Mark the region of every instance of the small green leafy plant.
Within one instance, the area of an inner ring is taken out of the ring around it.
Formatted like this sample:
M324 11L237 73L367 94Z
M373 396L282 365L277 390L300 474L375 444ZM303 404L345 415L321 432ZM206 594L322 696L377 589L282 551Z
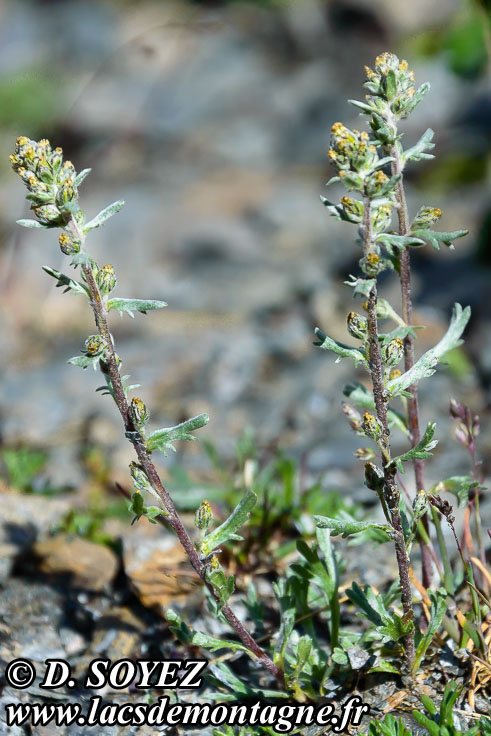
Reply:
M229 539L238 539L237 530L246 521L255 502L255 494L249 492L229 518L213 532L207 533L212 517L210 506L204 501L196 515L196 525L201 533L201 540L195 545L183 524L169 493L163 484L152 459L152 453L158 450L165 455L174 449L174 442L193 439L192 432L205 426L210 419L204 413L177 425L148 431L150 415L145 403L138 397L128 398L128 394L139 386L128 384L129 376L121 374L122 360L116 352L108 321L111 312L127 313L132 318L135 312L143 313L164 308L166 303L160 300L124 298L112 296L117 283L113 265L99 266L86 251L86 238L91 231L101 226L124 206L122 201L114 202L88 221L79 201L78 188L90 172L90 168L77 173L72 163L64 159L61 148L53 148L47 139L36 142L22 135L17 140L14 154L10 158L13 167L28 189L27 199L36 218L20 220L19 225L29 228L62 230L58 238L61 251L70 259L70 264L81 272L81 281L49 267L43 268L63 290L86 297L93 312L97 332L88 337L81 355L72 358L69 362L84 369L91 367L100 371L106 383L97 390L112 397L122 417L125 434L134 447L137 459L129 466L134 487L130 507L134 521L145 515L152 523L160 516L174 531L188 556L190 563L207 588L219 612L234 629L242 643L240 647L263 665L283 684L283 675L271 658L261 649L229 606L228 601L234 590L234 579L224 573L214 550ZM147 505L147 497L152 499L152 505Z
M338 361L346 357L367 371L371 389L361 384L349 385L344 392L349 401L344 410L354 431L374 443L379 454L378 464L372 448L361 448L356 454L365 461L365 484L378 496L386 523L353 521L319 516L315 517L317 527L347 536L372 529L394 544L399 573L402 615L388 611L370 590L353 586L348 595L384 640L402 644L407 671L416 673L434 636L444 621L448 632L461 644L461 628L447 616L448 597L456 592L449 566L446 546L442 551L444 567L441 576L441 588L432 591L434 551L432 547L430 519L434 522L438 540L442 542L440 516L453 525L452 507L438 494L438 487L425 491L424 464L437 444L435 423L429 422L424 432L420 426L417 389L419 381L433 374L446 353L458 347L470 316L470 309L455 303L448 329L439 342L416 360L414 348L417 327L412 323L411 250L425 246L454 248L453 241L467 234L465 230L442 232L434 229L442 214L440 209L425 205L411 218L407 207L404 183L404 168L410 163L432 158L433 131L428 129L414 146L403 148L399 123L413 111L429 91L429 83L415 88L413 72L393 54L385 53L375 59L374 69L366 67L368 93L363 101L349 101L368 118L369 131L350 130L339 122L333 125L329 157L338 172L327 184L341 183L354 196L344 195L339 205L322 198L330 214L357 227L362 252L359 264L361 275L351 276L346 283L363 302L364 315L351 310L347 318L347 330L355 345L341 344L317 328L318 347L335 353ZM421 544L423 582L430 616L429 624L423 633L416 625L410 576L410 555L415 539ZM475 591L471 565L462 557L472 597L472 610L462 619L483 653L480 625L489 603ZM400 281L402 314L378 293L381 274L393 271ZM401 493L401 476L409 462L413 464L417 494L410 505ZM392 449L392 433L401 430L410 445L405 452L395 455ZM455 408L467 439L473 449L472 422L462 409ZM473 479L453 479L452 486L476 488L479 484L474 472ZM476 522L479 527L479 493L477 489ZM395 215L397 230L392 229Z
M427 729L430 736L460 736L465 733L468 736L479 736L483 733L482 726L484 729L485 724L478 724L464 731L460 727L460 723L456 713L454 713L454 707L461 690L455 682L449 682L446 686L439 709L429 697L422 695L421 698L423 705L427 714L417 711L413 711L413 718L422 726Z
M401 667L414 678L427 656L434 638L443 631L460 647L473 646L482 665L488 656L482 625L490 610L479 509L482 480L475 453L476 419L456 401L451 411L458 424L457 437L471 453L472 474L450 478L426 490L423 465L437 445L435 422L420 428L417 388L419 381L432 375L446 354L459 346L471 311L455 304L448 329L439 342L416 360L414 346L417 326L412 323L411 250L416 247L449 247L467 231L442 232L434 229L442 213L438 208L424 206L410 219L403 180L406 164L431 158L433 132L428 129L414 146L403 149L398 125L426 95L429 84L416 89L407 63L388 53L377 58L374 69L367 69L365 102L352 101L369 120L369 131L350 130L341 123L333 124L330 157L338 172L328 184L341 183L355 196L344 195L338 205L322 198L330 214L357 227L361 246L360 271L346 282L362 303L361 313L349 312L346 327L355 344L340 343L317 328L318 347L352 361L366 372L369 386L353 382L346 387L344 411L353 430L375 445L358 449L356 455L365 462L365 484L380 502L382 520L366 520L354 505L322 495L320 484L299 494L294 463L280 456L258 473L250 443L243 441L239 452L242 477L239 495L234 481L219 469L233 510L225 521L216 524L210 502L193 497L195 540L190 537L152 459L153 453L174 451L175 442L194 439L193 433L209 422L205 413L174 426L150 429L150 413L141 398L128 396L139 386L129 384L108 325L111 311L131 316L166 307L162 300L124 298L112 295L117 283L113 266L97 264L86 251L86 237L121 209L123 202L114 202L89 221L79 203L78 189L90 170L79 172L47 140L35 141L20 136L10 162L29 190L27 197L36 218L18 221L27 228L60 229L59 245L75 270L72 276L44 267L60 288L87 298L95 319L96 333L88 336L81 354L68 361L73 365L100 370L105 383L98 390L113 398L122 419L125 435L133 446L137 457L129 466L133 487L130 508L134 522L143 517L166 524L174 531L204 586L212 614L230 625L239 639L225 640L194 629L174 610L167 611L168 626L183 646L245 653L264 666L279 684L279 690L260 689L265 698L292 698L301 703L330 695L353 673L401 673ZM243 602L261 638L253 638L229 605L237 584L218 557L223 547L233 545L238 564L246 564L253 543L238 532L251 518L260 530L257 555L270 554L275 563L296 550L296 560L271 584L281 621L276 634L265 630L263 604L252 581ZM356 629L343 627L340 580L345 564L331 540L338 534L354 543L393 544L400 577L383 593L354 582L344 593L366 624ZM225 660L218 659L210 665L208 679L219 688L222 701L254 697L255 689L239 678ZM479 556L475 558L468 538L462 546L455 535L453 509L441 493L452 492L467 508L467 531L473 517ZM415 542L420 544L422 561L422 609L428 624L420 628L414 611L410 561ZM401 313L379 294L380 275L392 271L401 283ZM450 525L462 560L462 570L453 570L442 530L442 520ZM370 734L408 734L402 722L389 718L371 727ZM411 501L401 494L401 476L412 462L417 493ZM391 444L396 430L408 444L398 455ZM289 539L272 552L267 546L278 531ZM215 450L208 444L208 455L216 463ZM433 581L436 568L440 581Z

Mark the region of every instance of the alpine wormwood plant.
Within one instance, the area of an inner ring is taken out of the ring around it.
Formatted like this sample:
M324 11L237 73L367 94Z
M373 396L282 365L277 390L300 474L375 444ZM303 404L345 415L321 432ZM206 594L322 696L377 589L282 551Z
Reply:
M433 131L427 130L413 147L403 148L397 123L410 114L430 89L427 83L415 89L413 72L393 54L385 53L376 58L374 69L366 68L368 93L364 102L351 101L368 119L369 131L350 130L339 122L333 125L329 157L338 172L327 184L339 182L355 196L344 196L339 205L321 198L332 216L357 226L362 253L359 263L361 276L353 276L346 282L363 301L364 315L351 311L347 319L347 331L357 342L356 347L341 344L317 329L318 345L342 358L349 358L368 372L372 391L359 384L349 386L344 390L351 403L365 410L362 417L353 406L347 404L345 411L355 432L375 442L380 455L379 465L372 462L373 452L368 449L358 451L359 456L369 460L365 466L365 483L379 498L387 524L378 525L393 542L398 565L403 613L399 626L407 668L415 672L431 638L417 634L417 647L415 651L415 626L409 570L411 546L416 535L422 541L423 581L426 588L431 580L431 559L426 515L428 499L424 489L423 463L437 443L434 438L435 424L430 422L424 432L420 431L417 395L417 386L420 380L433 374L436 366L445 353L458 346L471 312L455 303L449 328L442 339L416 361L414 357L414 328L412 324L410 253L412 248L430 245L438 250L442 244L452 249L454 240L468 231L440 232L432 229L443 213L438 208L423 206L410 220L403 186L403 170L409 162L431 158ZM402 316L378 292L379 276L389 269L399 276L402 294ZM396 477L410 460L414 463L417 493L411 508L406 509ZM411 446L402 455L394 456L391 447L391 431L394 427L403 431ZM343 530L339 520L316 516L317 525L345 535L362 530L362 523L356 528ZM434 624L439 618L439 626L445 613L444 590L434 596ZM393 329L381 329L380 320L392 320ZM391 230L394 213L398 221L398 231ZM392 407L394 401L401 402L403 414Z
M109 314L114 311L134 317L134 311L144 313L167 306L164 301L122 298L111 296L117 281L112 265L99 266L85 251L86 236L120 210L124 203L120 200L108 206L88 222L79 202L78 188L90 171L86 169L77 174L72 162L63 160L62 148L52 148L48 140L35 141L23 136L17 139L15 152L10 158L13 167L28 188L27 198L37 219L19 220L19 224L29 228L62 229L58 239L61 250L75 269L80 268L82 280L78 281L49 267L43 268L64 289L86 297L93 311L97 332L87 338L81 355L71 359L70 363L85 368L92 366L100 369L106 384L99 389L113 397L122 418L126 437L133 445L138 460L129 465L134 489L131 506L135 520L143 516L154 522L156 517L163 517L176 534L186 553L192 566L216 602L216 610L222 614L241 639L241 647L261 663L282 684L283 676L278 667L258 645L231 609L228 601L234 590L233 575L227 578L214 551L220 545L231 539L238 539L237 529L246 522L255 501L255 494L250 491L228 519L219 527L208 533L212 518L211 509L205 501L197 511L195 523L200 533L200 541L194 544L181 520L171 497L161 480L152 459L152 452L159 450L166 454L176 441L194 439L190 433L206 425L209 420L207 414L201 414L176 426L148 431L149 411L140 397L128 398L128 393L139 386L127 386L128 377L121 373L122 362L116 351L108 323ZM148 493L157 500L158 506L147 506L143 496Z

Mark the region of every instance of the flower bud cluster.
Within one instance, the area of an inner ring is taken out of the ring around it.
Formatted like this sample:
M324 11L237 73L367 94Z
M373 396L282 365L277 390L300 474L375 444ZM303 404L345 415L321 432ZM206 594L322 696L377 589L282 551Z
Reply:
M406 118L418 102L414 99L416 91L414 84L415 79L414 72L408 69L408 62L400 59L394 54L386 52L376 57L374 68L365 67L367 79L365 86L370 92L366 97L367 103L382 111L386 108L389 102L391 112L399 118Z
M332 164L337 167L339 175L347 189L358 191L371 197L386 195L389 179L386 174L378 170L379 158L376 146L374 142L365 131L351 130L338 121L331 127L331 146L328 156ZM349 221L360 222L363 215L363 204L346 197L342 204Z
M362 424L362 428L366 436L377 442L382 438L383 432L383 425L379 419L369 412L364 412Z
M365 465L365 484L369 489L378 493L383 492L385 481L385 477L383 469L371 462L367 462Z
M380 257L379 253L378 253L373 250L365 256L363 256L359 261L359 265L364 274L370 278L376 277L379 273L385 269L386 265L386 261Z
M371 168L377 163L378 157L375 145L370 141L368 133L364 131L361 132L356 129L352 131L339 122L336 122L331 129L331 148L328 154L331 161L337 166L340 171L345 171L349 170L358 171L363 171Z
M58 239L59 240L60 250L66 255L73 255L80 251L80 242L74 239L72 236L65 232L61 232Z
M435 208L427 206L422 206L418 212L412 224L412 229L428 229L440 219L442 215L442 210L439 208Z
M147 475L142 466L137 463L133 461L130 464L130 473L132 481L134 486L138 492L144 491L149 489L150 483Z
M21 136L16 140L15 153L9 157L13 168L25 183L29 192L27 198L31 203L31 208L40 222L48 226L65 226L68 222L73 213L73 204L77 202L78 194L75 182L77 174L73 165L70 161L63 162L63 152L61 148L52 149L50 142L46 138L36 142L25 136Z
M422 518L426 511L428 506L428 498L426 493L424 489L419 489L413 501L413 510L414 518L415 522Z
M213 513L210 505L207 500L203 500L200 506L197 510L195 514L194 522L196 527L201 531L206 531L211 523L213 519Z
M89 336L85 342L85 346L87 355L91 357L102 356L106 347L106 342L99 334Z
M135 397L131 400L128 411L131 420L136 428L139 430L143 429L150 417L150 414L144 402L138 397Z
M382 351L382 358L384 363L387 368L393 368L399 364L402 359L404 352L404 342L399 338L393 338L390 342L383 346Z
M392 204L386 203L377 207L373 207L372 212L372 226L375 233L379 233L384 232L389 225L391 221L392 217Z
M95 276L96 282L99 289L103 295L107 295L112 292L116 285L117 281L115 274L114 268L111 264L107 264L101 268L96 271Z
M362 202L347 196L344 196L341 201L344 213L349 221L355 223L361 223L363 216L364 210L364 206Z
M355 312L350 312L347 316L347 328L350 335L355 338L361 340L366 340L368 332L368 323L367 318L361 316Z

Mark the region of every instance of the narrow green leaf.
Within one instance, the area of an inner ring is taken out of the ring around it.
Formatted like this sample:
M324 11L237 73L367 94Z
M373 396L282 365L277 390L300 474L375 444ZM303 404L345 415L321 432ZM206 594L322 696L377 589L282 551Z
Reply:
M393 69L390 69L387 74L385 80L385 88L387 99L389 102L393 100L397 92L397 85L395 73Z
M115 214L120 211L124 204L124 200L120 200L113 203L104 209L84 226L84 233L88 233L92 230L101 226L111 217Z
M371 667L367 672L367 674L378 672L387 672L396 674L400 674L400 667L395 666L393 663L385 659L379 659L375 666Z
M392 246L402 250L408 246L422 245L426 244L423 239L413 236L403 236L395 234L385 233L380 233L375 240L383 244L387 247L391 248Z
M57 280L56 287L65 287L65 293L69 291L86 296L90 296L88 287L81 283L72 279L68 276L56 270L46 266L42 266L43 270L49 275Z
M343 283L353 288L353 295L359 295L367 297L372 289L376 282L375 279L365 279L357 277L350 274L349 279Z
M86 168L77 174L74 181L74 186L77 187L82 183L91 171L93 169L89 168Z
M323 528L318 526L316 530L316 535L319 547L323 555L327 571L326 582L326 591L328 596L331 614L330 629L330 643L332 649L338 645L340 625L340 618L339 595L338 591L339 585L339 567L335 552L330 538L331 532L328 528Z
M390 468L403 473L405 472L404 463L417 459L426 459L432 456L432 451L438 443L438 440L433 439L436 427L436 423L429 422L424 434L419 443L405 453L393 458L390 463Z
M21 219L16 221L17 224L21 226L26 228L37 229L50 229L56 225L50 225L44 224L36 220L28 219Z
M107 303L107 310L119 310L121 317L125 311L130 317L134 318L134 312L137 311L144 314L150 310L155 310L163 308L167 306L166 302L158 300L148 300L121 298L112 298Z
M391 397L397 396L414 384L418 383L421 379L432 375L435 371L436 366L445 353L457 347L462 343L461 336L470 318L471 311L469 306L462 310L461 304L455 304L453 310L451 321L448 330L436 346L427 351L415 364L411 369L400 376L391 380L387 384L387 389Z
M434 132L433 130L429 128L425 132L414 146L402 152L401 157L404 165L407 161L419 161L423 159L430 159L435 157L431 154L425 152L434 148L433 138Z
M428 593L431 601L430 618L427 628L420 641L417 647L415 657L413 668L413 673L417 672L425 654L441 624L447 609L447 593L445 589L441 588L435 591L429 590Z
M376 165L371 168L371 172L379 169L387 165L395 160L394 157L390 156L380 158L377 162Z
M172 608L166 610L165 615L169 624L169 628L174 635L182 644L189 645L192 643L193 632L192 631L183 620Z
M337 205L333 203L325 197L321 196L320 198L322 202L332 216L341 221L353 223L358 223L360 219L352 218L347 214L345 210L341 205Z
M257 501L257 495L250 489L228 518L217 528L205 537L201 545L201 553L206 556L212 552L216 548L230 540L241 540L242 538L235 532L248 521L251 512Z
M232 651L243 651L250 655L253 659L254 657L252 651L242 644L234 641L222 640L202 632L197 632L192 635L191 643L195 646L201 646L213 652L224 649L229 649Z
M342 358L349 357L355 362L355 365L362 364L367 366L367 361L364 353L359 349L347 346L329 337L318 328L315 328L315 333L319 340L319 342L314 344L324 350L331 351L338 355L336 362L339 362Z
M377 529L386 533L388 538L392 538L393 534L392 528L388 525L374 522L358 521L348 521L337 519L332 519L327 517L315 515L313 518L317 527L330 529L333 536L341 535L345 538L350 535L365 531L369 529Z
M413 711L412 715L415 720L422 726L427 729L428 733L432 736L442 736L440 726L435 722L430 719L424 714L418 711Z
M355 100L350 99L348 102L359 109L366 114L372 115L371 114L377 109L363 102Z
M394 612L388 610L382 596L376 596L373 590L370 586L366 586L362 589L357 583L353 583L352 587L346 591L347 596L360 610L360 615L368 619L376 628L378 633L383 641L397 641L402 638L414 628L413 621L406 621L400 616Z
M448 232L441 232L423 228L412 230L413 235L426 241L437 250L439 250L441 243L450 249L454 249L453 241L468 234L468 230L459 230Z
M192 440L197 439L189 433L203 427L209 422L209 416L205 413L203 413L172 427L157 429L149 435L146 444L148 450L151 451L157 449L161 450L166 456L166 450L176 451L172 443L183 440Z
M82 355L73 357L67 361L69 364L77 366L83 369L90 367L92 367L97 370L99 363L101 355L99 354L94 356Z

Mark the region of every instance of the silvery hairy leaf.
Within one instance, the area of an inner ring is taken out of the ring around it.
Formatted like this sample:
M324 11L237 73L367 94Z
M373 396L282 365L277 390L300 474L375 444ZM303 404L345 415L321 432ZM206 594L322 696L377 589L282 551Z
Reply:
M202 413L177 425L156 430L149 435L147 439L146 446L149 451L160 449L165 456L168 450L175 451L174 444L176 441L197 439L189 433L203 427L209 422L209 417L206 413Z
M438 443L438 440L433 439L436 427L436 423L430 422L427 426L424 435L416 445L405 453L393 458L389 464L390 468L403 473L405 472L404 463L412 460L419 459L424 460L432 456L432 451Z
M363 364L361 365L368 366L365 354L359 349L347 346L329 337L318 328L316 328L315 333L319 340L320 341L314 344L324 350L333 352L339 357L335 360L338 362L343 358L348 357L352 359L356 365Z
M166 617L169 623L169 627L176 637L182 642L186 644L192 644L196 646L200 646L215 651L226 648L235 651L244 651L252 656L251 651L244 645L237 642L218 639L202 632L194 632L188 627L180 616L172 609L168 609L166 613Z
M55 224L43 224L37 220L29 219L21 219L16 221L17 224L21 226L26 228L37 229L49 229L57 226Z
M91 168L87 168L78 173L74 181L74 186L77 187L82 183L91 171L92 170Z
M341 535L345 538L352 534L359 533L371 529L377 529L386 533L389 540L393 535L393 530L391 526L375 522L361 521L348 521L316 515L313 517L317 527L330 529L332 536Z
M414 365L411 369L400 376L390 380L387 384L387 390L391 397L399 395L406 390L412 385L417 383L423 378L433 375L437 365L446 352L455 348L462 344L461 336L470 318L471 313L470 306L463 309L461 305L457 303L454 306L451 321L448 329L446 333L436 346L427 351Z
M124 204L124 200L119 200L106 207L84 226L84 233L88 233L92 230L101 226L111 217L115 214L120 211Z
M426 150L430 150L433 149L435 144L432 142L434 131L428 128L415 145L405 151L400 152L403 165L408 161L419 161L423 159L431 159L435 157L431 154L426 153Z
M160 309L167 306L166 302L159 300L127 299L129 298L112 298L107 303L107 310L118 310L121 316L126 312L130 317L134 318L134 312L137 311L145 315L147 311Z
M219 546L231 540L239 541L243 539L236 531L248 521L250 514L256 503L257 497L253 491L249 490L228 518L218 527L210 533L205 536L200 548L201 554L206 556Z
M46 266L42 266L43 270L49 275L57 280L56 287L64 287L64 293L70 291L90 297L88 287L81 283L72 279L68 276L56 270Z
M69 364L77 366L83 369L90 367L92 367L97 370L101 356L100 354L92 356L86 355L75 356L67 361Z
M446 232L441 232L428 229L413 229L412 234L417 238L428 242L431 246L437 250L439 250L442 244L450 249L454 249L453 241L468 234L468 230L461 230Z

